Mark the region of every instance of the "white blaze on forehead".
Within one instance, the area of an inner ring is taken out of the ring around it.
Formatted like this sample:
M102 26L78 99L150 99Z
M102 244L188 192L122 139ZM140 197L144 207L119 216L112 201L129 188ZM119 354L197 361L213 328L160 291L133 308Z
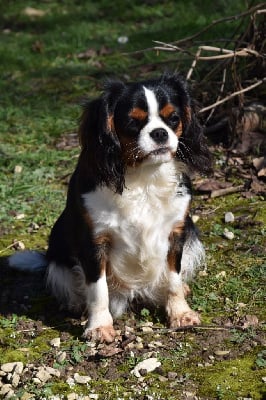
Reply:
M143 86L146 99L148 107L149 117L158 116L159 106L154 92L144 86Z
M167 142L165 144L166 148L167 146L171 152L175 152L177 148L178 142L177 136L173 130L164 122L159 113L159 104L154 91L151 90L143 86L144 92L146 99L148 110L148 120L145 126L141 129L138 142L140 149L146 154L152 152L160 147L160 145L154 141L150 135L153 130L159 129L163 129L167 132L168 136ZM171 153L166 153L168 154L158 155L156 159L163 161L163 160L168 161L172 158Z

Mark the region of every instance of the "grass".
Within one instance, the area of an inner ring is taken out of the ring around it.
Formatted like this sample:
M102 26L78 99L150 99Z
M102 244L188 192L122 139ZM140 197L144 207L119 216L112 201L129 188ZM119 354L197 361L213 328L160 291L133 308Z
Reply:
M122 79L139 79L159 74L166 68L177 68L186 73L189 62L169 54L157 54L151 51L133 55L129 53L153 46L153 40L170 42L192 34L215 19L243 11L246 1L156 1L91 1L67 0L61 1L47 0L43 2L30 1L28 5L44 12L44 16L32 17L25 14L26 3L21 0L0 3L0 105L0 256L8 256L12 251L13 240L21 240L29 249L45 249L51 227L64 206L67 180L74 168L79 151L78 147L67 149L59 148L60 139L76 131L83 97L98 95L105 77L116 76ZM265 258L263 250L265 243L265 229L258 223L266 221L265 209L261 196L245 199L238 195L232 195L205 203L199 197L193 205L207 212L198 222L207 250L207 275L198 277L193 284L192 306L202 313L203 322L209 323L215 318L243 317L247 314L256 314L261 321L265 318L263 307L264 295ZM183 388L195 387L199 396L210 399L226 399L248 397L249 391L255 400L260 398L265 353L259 348L232 361L224 360L210 368L195 368L199 360L199 345L195 337L180 346L173 341L168 355L161 357L164 373L183 367L176 387L161 381L156 374L144 379L151 388L148 392L129 375L132 365L142 358L141 352L120 361L120 370L127 378L117 378L110 383L105 377L106 368L99 362L99 380L91 382L91 389L110 399L135 395L130 386L137 385L140 396L150 395L156 398L174 398ZM40 315L46 299L40 302L37 298L28 315L0 315L0 344L2 348L1 362L16 360L38 363L53 357L48 341L61 334L57 329L51 327L35 337L27 338L19 331L14 338L14 333L23 317L29 323ZM72 328L69 340L64 345L70 360L57 367L63 369L69 363L77 368L86 359L84 343L77 339L80 330ZM240 228L236 223L229 227L235 233L235 240L229 241L223 237L224 224L223 217L226 210L238 215L253 212L255 224ZM216 25L203 39L222 36L230 39L238 23L234 21L223 25ZM252 341L256 335L248 332L241 336L238 331L233 333L224 345L238 349L248 340ZM61 394L71 389L61 380L44 385L41 395ZM18 391L19 399L25 391L40 394L39 387L29 386ZM142 309L138 320L150 320L153 316L148 309ZM118 40L122 36L129 38L126 44L120 44ZM80 58L80 55L90 49L90 58ZM235 382L232 373L236 369L239 379ZM30 228L33 222L39 225L37 229ZM77 392L84 393L84 388L78 387ZM28 352L20 352L23 347L29 348ZM147 343L155 338L146 337ZM161 322L159 315L154 323Z

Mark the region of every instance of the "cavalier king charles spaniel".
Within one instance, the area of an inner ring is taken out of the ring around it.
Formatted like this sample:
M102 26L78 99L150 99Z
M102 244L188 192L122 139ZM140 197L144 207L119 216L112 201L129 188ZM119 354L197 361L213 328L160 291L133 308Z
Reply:
M199 324L199 315L190 308L185 298L188 288L186 282L204 260L204 250L196 229L189 215L191 199L191 185L189 175L192 171L207 173L211 168L211 157L204 139L201 126L195 114L195 108L185 81L179 74L165 74L158 78L136 83L106 82L102 96L85 104L79 130L81 151L76 168L70 181L65 209L51 231L48 250L45 255L29 251L13 254L9 260L10 266L24 270L46 268L47 284L62 304L72 310L87 313L88 317L84 333L84 338L110 342L114 340L113 318L121 315L134 299L164 307L171 328Z

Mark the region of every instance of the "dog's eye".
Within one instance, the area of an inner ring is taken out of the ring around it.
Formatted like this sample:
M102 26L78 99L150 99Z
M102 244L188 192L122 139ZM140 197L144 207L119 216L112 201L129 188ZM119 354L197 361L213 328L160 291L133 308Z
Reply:
M168 122L169 123L174 125L178 124L178 123L180 119L180 117L177 112L174 112L167 118Z
M128 125L129 127L134 128L139 128L143 125L144 121L137 118L130 118Z

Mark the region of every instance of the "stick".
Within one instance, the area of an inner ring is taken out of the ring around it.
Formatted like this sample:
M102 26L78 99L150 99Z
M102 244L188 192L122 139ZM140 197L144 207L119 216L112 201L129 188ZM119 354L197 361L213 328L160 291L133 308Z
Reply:
M193 40L195 38L199 36L203 33L210 29L212 27L220 23L239 19L246 16L259 11L260 12L265 10L259 10L266 5L265 3L261 3L256 6L253 7L247 11L244 12L237 15L235 15L219 19L212 22L204 28L193 35L187 37L177 41L173 42L173 44L178 44Z
M210 195L211 198L222 196L229 194L235 193L240 191L244 189L244 186L242 185L238 185L240 186L235 186L221 189L213 190Z
M222 326L206 325L208 326L200 325L190 325L192 326L187 326L175 328L161 328L153 326L152 329L156 331L156 333L162 334L166 333L164 334L175 332L179 333L177 332L196 331L200 331L198 330L205 331L218 331L239 330L244 331L247 329L243 327L238 325L230 326ZM141 334L148 334L151 332L143 332ZM140 335L140 333L137 334Z
M213 104L203 108L198 112L201 113L202 113L211 109L225 102L238 95L251 90L265 82L266 82L266 78L264 78L249 86L236 92L232 93L223 99L220 100L214 103Z

